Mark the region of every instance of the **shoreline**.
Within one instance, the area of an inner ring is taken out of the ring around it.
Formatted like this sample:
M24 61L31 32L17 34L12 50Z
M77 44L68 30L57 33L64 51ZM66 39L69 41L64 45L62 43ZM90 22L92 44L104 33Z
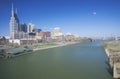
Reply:
M112 72L113 78L120 78L120 72L119 74L117 69L120 69L120 62L115 62L117 61L113 60L116 55L115 54L111 54L109 50L106 48L105 47L105 52L108 58L108 62L111 70L112 70L113 74ZM119 53L118 51L117 53Z
M70 43L71 42L64 44L59 44L54 46L50 46L41 48L37 48L33 49L33 53L35 51L47 49L59 47L68 46L66 45L71 45L76 44L81 42L72 42Z
M109 52L107 48L105 48L104 47L105 53L107 56L108 58L109 56Z
M28 50L23 50L21 53L20 51L13 53L12 51L12 53L7 51L4 53L2 57L0 57L0 59L7 59L16 57L21 56L26 54L33 53L36 51L48 49L59 47L61 47L71 45L82 43L84 42L77 42L71 41L73 42L54 42L54 44L53 45L49 45L50 44L48 43L43 44L45 43L41 44L43 43L40 44L35 44L39 46L37 47L36 47L33 45L28 46L28 49L30 47L34 47ZM47 45L45 44L49 44L48 45ZM43 46L43 47L42 48L42 46ZM19 48L18 47L18 49L19 49Z
M37 48L33 49L33 53L35 51L47 49L59 47L65 46L67 45L55 45L57 46L52 46L40 48Z
M4 57L0 58L1 59L7 59L16 57L21 56L27 54L34 53L36 51L48 49L59 47L68 46L66 45L71 45L76 44L81 42L65 42L67 43L63 43L49 46L43 47L34 48L29 51L24 51L20 53L18 52L20 54L13 54L5 53Z

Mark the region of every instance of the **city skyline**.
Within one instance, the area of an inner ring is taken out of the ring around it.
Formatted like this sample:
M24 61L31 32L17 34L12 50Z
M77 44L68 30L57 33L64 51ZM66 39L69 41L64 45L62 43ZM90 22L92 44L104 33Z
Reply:
M17 8L17 14L20 21L20 23L27 23L31 22L35 24L37 28L40 28L44 30L51 30L55 27L60 27L63 33L65 33L69 32L73 34L78 34L81 36L91 37L95 36L96 37L101 36L99 37L108 36L120 36L120 31L119 33L120 25L120 21L119 23L120 17L120 1L118 0L49 0L26 0L1 0L0 3L0 8L1 12L0 19L0 27L1 27L0 31L0 35L5 36L10 36L9 25L9 23L11 15L11 6L13 2L15 8Z

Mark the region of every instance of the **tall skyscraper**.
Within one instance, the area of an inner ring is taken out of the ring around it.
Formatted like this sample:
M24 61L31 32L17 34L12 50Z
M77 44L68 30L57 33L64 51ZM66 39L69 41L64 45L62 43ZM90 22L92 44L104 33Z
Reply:
M10 20L10 39L15 40L13 39L18 39L19 37L19 31L20 29L19 24L19 20L16 13L14 12L13 3L12 6L12 11L10 12L12 12Z
M23 24L20 24L20 31L25 32L27 32L27 26L24 22Z
M27 30L29 32L27 33L34 32L35 28L35 25L31 23L30 24L29 22Z

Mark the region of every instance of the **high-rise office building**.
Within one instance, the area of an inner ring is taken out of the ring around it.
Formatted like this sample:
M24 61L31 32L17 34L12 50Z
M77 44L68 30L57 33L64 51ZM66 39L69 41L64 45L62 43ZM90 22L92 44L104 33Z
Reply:
M42 30L43 29L36 29L36 32L40 33Z
M20 24L20 31L25 32L27 32L27 26L24 22L23 24Z
M15 40L13 39L18 39L19 37L19 33L20 29L19 24L19 20L16 13L14 12L13 3L12 6L12 14L10 20L10 39Z
M29 23L27 28L27 32L30 33L35 31L35 25L31 23Z

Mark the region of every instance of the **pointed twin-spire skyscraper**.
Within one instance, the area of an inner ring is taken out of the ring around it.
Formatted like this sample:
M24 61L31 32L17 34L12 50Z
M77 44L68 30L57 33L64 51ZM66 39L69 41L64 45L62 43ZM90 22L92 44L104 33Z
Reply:
M19 20L17 16L17 9L15 13L13 5L12 3L12 8L11 12L10 23L9 22L10 28L10 38L12 42L17 41L15 40L28 39L29 35L30 32L33 32L35 25L31 24L28 24L28 27L27 24L23 23L20 24ZM31 31L31 30L32 30L33 31Z
M13 39L18 39L19 38L19 34L18 34L20 30L19 24L19 20L16 13L14 12L14 8L12 3L12 12L10 20L10 39L15 40Z

